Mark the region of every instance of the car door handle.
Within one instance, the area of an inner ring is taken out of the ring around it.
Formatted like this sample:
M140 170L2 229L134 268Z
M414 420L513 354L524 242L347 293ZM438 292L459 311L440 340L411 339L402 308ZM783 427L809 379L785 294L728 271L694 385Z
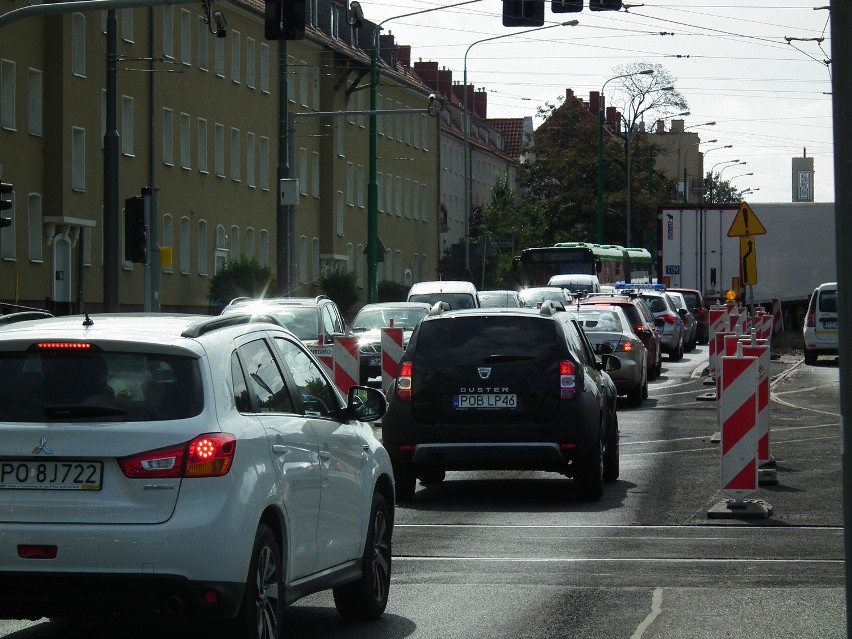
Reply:
M289 452L288 446L279 444L274 444L273 443L272 448L273 453L280 454L285 454Z

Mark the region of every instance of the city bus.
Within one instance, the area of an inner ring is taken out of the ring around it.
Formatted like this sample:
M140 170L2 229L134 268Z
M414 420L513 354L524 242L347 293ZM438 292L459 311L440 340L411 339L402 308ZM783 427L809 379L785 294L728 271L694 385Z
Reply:
M642 248L627 248L617 245L604 245L582 242L563 242L547 247L536 247L524 249L519 257L514 258L520 284L525 287L546 285L550 278L555 275L580 273L597 275L600 285L613 285L617 282L633 282L650 283L652 259L649 250Z

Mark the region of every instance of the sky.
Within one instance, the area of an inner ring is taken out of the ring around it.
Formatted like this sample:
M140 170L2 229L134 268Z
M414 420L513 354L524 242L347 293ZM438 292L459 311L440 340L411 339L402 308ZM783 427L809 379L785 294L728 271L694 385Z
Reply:
M659 64L674 77L674 86L688 103L685 127L701 136L705 170L722 171L721 178L740 190L754 189L743 198L749 202L791 202L791 165L793 157L814 157L814 200L834 202L830 44L830 14L827 0L809 3L802 0L676 0L639 2L617 12L590 12L587 5L579 13L553 13L547 0L544 24L557 26L516 36L523 28L502 26L502 0L480 0L452 8L453 0L361 0L365 18L376 24L384 21L382 34L393 34L397 44L411 46L412 61L432 61L453 72L453 82L463 82L466 51L468 83L488 92L488 118L534 117L535 128L542 124L536 109L564 97L567 88L588 102L589 91L599 91L619 66L637 63ZM605 93L609 107L622 105L611 81ZM578 26L559 26L562 22L578 19ZM417 16L398 16L435 8ZM494 41L477 42L498 35Z

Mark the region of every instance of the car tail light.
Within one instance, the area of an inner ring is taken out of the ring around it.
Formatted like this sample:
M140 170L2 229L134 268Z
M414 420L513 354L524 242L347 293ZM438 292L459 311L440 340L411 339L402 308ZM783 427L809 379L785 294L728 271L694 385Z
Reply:
M560 399L572 399L576 397L576 371L575 364L570 361L561 361L559 365L560 375Z
M706 313L704 308L700 308L698 309L697 309L695 314L698 319L704 319Z
M92 347L90 343L80 342L41 342L36 345L38 350L53 351L72 351L91 350Z
M633 345L631 342L627 341L622 341L619 345L618 351L625 352L631 352L633 349Z
M677 321L677 316L674 315L670 313L665 313L659 316L659 317L665 321L665 323L670 324L675 324Z
M42 545L22 544L17 547L19 557L23 559L54 559L57 557L58 549L56 545Z
M806 328L815 328L815 311L812 310L807 313L806 320Z
M397 377L396 396L399 401L411 401L412 397L412 375L413 365L411 361L405 362L399 367Z
M637 335L638 335L646 331L646 327L642 324L638 324L633 327Z
M225 433L212 433L199 436L188 442L175 446L145 452L119 459L119 463L123 473L130 478L184 478L215 477L227 475L232 465L236 446L236 439L233 435Z

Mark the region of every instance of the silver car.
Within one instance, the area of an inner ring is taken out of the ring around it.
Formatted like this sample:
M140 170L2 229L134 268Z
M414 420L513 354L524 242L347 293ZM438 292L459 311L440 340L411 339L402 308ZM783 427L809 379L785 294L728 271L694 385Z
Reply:
M678 361L682 359L685 350L684 325L683 319L668 296L663 291L655 290L639 290L639 296L652 312L660 331L662 351L668 355L670 361Z

